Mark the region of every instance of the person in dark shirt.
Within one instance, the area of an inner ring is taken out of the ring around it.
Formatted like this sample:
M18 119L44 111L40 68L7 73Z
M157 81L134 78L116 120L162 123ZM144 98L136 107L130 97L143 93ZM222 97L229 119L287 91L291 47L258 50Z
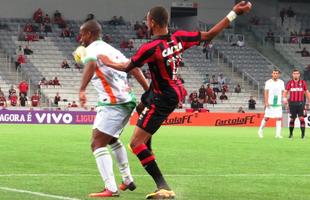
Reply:
M199 95L198 95L200 102L203 102L203 104L206 100L206 90L204 86L205 85L202 85L199 90Z
M191 108L195 111L199 111L202 107L203 109L203 104L201 104L198 100L198 98L195 98L192 102L191 104Z
M20 100L20 106L25 107L28 102L27 101L27 97L23 94L25 93L21 93Z
M61 101L61 98L58 92L57 92L55 97L54 98L54 104L58 106L58 102Z
M223 91L219 98L221 98L219 99L223 101L224 100L228 100L228 98L224 91Z
M248 102L248 106L249 110L255 110L256 101L254 100L253 96L251 96Z
M309 51L304 47L302 50L303 51L296 51L296 53L301 53L301 56L304 57L309 57L310 55Z
M241 113L245 113L245 112L242 107L239 107L238 111L236 112Z
M27 55L32 55L33 53L33 52L27 45L24 49L24 54Z

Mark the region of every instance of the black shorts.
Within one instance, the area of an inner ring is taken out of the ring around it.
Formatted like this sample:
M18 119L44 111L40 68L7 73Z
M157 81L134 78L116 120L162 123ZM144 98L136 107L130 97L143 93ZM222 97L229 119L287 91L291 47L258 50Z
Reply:
M290 118L297 118L297 116L299 117L303 117L304 115L304 103L302 102L294 102L289 104Z
M178 100L177 98L173 98L161 95L154 94L152 91L149 91L142 96L143 100L142 101L144 105L145 103L145 108L140 115L137 124L137 126L149 133L153 135L160 127L162 124L178 105Z

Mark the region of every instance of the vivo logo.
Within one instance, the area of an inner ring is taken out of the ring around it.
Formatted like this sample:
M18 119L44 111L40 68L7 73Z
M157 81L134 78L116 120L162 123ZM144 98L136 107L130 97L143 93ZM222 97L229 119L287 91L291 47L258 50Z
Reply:
M36 113L35 116L39 124L44 122L48 124L53 123L59 124L57 123L63 123L68 124L72 122L73 118L71 114L65 113L67 114L57 113L44 113L42 114Z

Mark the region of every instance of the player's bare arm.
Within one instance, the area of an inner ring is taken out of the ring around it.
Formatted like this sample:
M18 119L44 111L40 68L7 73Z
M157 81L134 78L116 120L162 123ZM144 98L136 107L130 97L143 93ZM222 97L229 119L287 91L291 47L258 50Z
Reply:
M288 91L286 90L283 91L283 97L282 95L283 99L283 103L287 105L288 103L287 97L288 93Z
M142 69L136 68L132 69L130 72L135 78L145 91L147 91L149 87L149 84L147 80L144 76L141 70Z
M124 71L129 72L128 68L132 69L135 68L130 65L132 65L131 60L130 60L126 62L116 62L111 59L107 56L105 55L101 55L100 57L100 61L105 65L112 68L120 71Z
M310 102L310 94L309 90L306 90L305 92L308 102Z
M84 70L82 78L82 80L79 93L79 97L80 103L82 107L85 107L86 101L87 100L86 97L85 92L86 88L94 74L96 69L97 65L95 61L90 61L92 62L87 63Z
M250 11L252 7L252 4L249 2L241 1L243 2L240 2L234 6L232 11L224 18L217 24L213 27L207 32L201 32L201 37L202 41L209 41L213 39L216 36L223 30L228 27L233 20L238 16L236 15L241 15Z

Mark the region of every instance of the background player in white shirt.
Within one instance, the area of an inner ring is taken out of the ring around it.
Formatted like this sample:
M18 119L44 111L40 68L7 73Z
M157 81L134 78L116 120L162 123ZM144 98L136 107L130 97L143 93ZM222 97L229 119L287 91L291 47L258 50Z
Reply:
M278 70L273 70L272 74L272 78L267 81L266 80L265 87L264 97L265 109L265 113L264 118L261 123L261 125L259 129L258 134L260 138L263 138L263 130L267 121L271 118L277 119L276 120L276 138L282 138L281 132L282 120L282 99L284 92L285 88L284 83L281 79L279 79L280 75L280 71Z
M127 124L132 112L136 105L135 97L128 85L127 74L107 67L100 60L101 56L107 56L116 62L125 62L128 60L122 53L100 39L101 31L101 27L99 23L93 19L84 23L80 29L80 41L85 48L81 48L75 52L85 65L80 91L80 104L84 107L86 103L85 91L90 80L99 94L97 113L93 127L93 132L91 148L95 157L98 169L106 187L100 192L90 194L89 197L115 197L119 195L113 171L113 162L107 146L110 145L112 151L115 156L122 178L122 183L118 188L122 190L135 190L135 185L130 170L128 162L127 153L125 148L119 139L118 139L125 125ZM148 84L140 69L131 72L146 91L148 88Z

